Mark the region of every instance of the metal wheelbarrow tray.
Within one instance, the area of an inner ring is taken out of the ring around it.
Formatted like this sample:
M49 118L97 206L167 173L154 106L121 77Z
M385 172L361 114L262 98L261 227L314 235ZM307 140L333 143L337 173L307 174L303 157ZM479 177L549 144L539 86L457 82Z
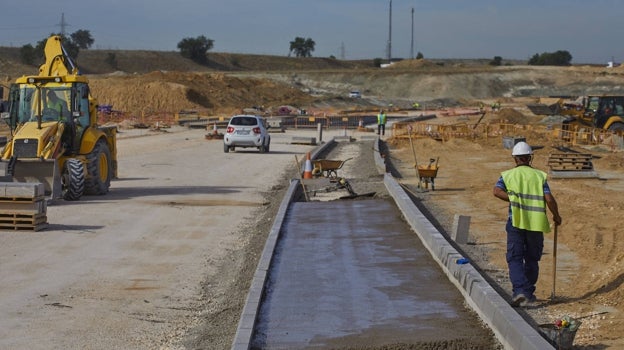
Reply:
M329 178L337 178L337 170L341 169L346 162L353 158L349 158L345 160L333 160L321 159L312 161L313 167L312 174L315 176L323 176Z

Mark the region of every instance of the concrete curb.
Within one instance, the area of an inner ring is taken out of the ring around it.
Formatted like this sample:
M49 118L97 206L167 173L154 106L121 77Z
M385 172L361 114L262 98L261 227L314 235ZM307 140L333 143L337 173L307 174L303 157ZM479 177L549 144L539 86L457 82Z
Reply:
M231 350L246 350L250 349L254 329L260 305L264 292L265 283L275 248L281 232L281 228L288 208L300 184L299 180L293 179L281 203L270 231L253 278L241 315ZM311 154L311 158L316 159L319 154L335 143L333 139L317 147Z
M535 350L553 349L555 348L524 320L487 282L471 264L457 265L456 260L462 257L457 251L417 208L397 181L386 170L385 158L375 151L374 158L377 168L384 175L384 184L408 223L416 233L453 284L455 284L469 305L477 312L480 317L492 330L497 338L506 349ZM231 350L249 350L261 300L264 294L264 287L274 250L278 240L286 213L299 185L299 180L292 180L279 208L258 264L239 322ZM315 158L335 141L331 140L311 152L311 158Z
M506 349L539 350L555 348L521 317L509 304L483 277L472 265L455 263L462 256L431 223L415 205L394 177L385 172L384 182L388 191L403 214L405 219L416 233L450 280L464 296L468 304L477 312L480 317L492 330L497 338ZM385 169L385 160L376 151L375 156L378 169Z
M265 283L273 255L274 250L280 235L283 222L289 205L293 198L299 184L299 180L292 180L279 208L273 225L268 236L251 284L247 297L239 322L235 337L231 349L234 350L246 350L250 348L252 338L255 324L259 310L259 306L264 293L264 289Z

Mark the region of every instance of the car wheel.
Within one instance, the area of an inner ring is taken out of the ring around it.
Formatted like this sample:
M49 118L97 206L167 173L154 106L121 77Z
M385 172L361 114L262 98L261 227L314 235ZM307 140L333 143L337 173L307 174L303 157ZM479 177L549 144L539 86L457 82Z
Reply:
M265 145L263 143L260 147L259 145L259 149L258 147L260 153L266 153L267 151L267 149Z
M227 153L229 152L230 147L226 144L224 142L224 152Z

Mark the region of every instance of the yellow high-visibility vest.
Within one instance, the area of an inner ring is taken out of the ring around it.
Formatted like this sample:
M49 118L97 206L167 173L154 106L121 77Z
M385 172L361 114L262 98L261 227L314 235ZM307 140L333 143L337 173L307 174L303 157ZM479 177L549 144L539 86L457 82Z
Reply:
M380 113L382 114L378 114L378 124L386 124L386 114L384 113Z
M533 231L550 232L550 227L546 211L546 205L543 188L547 178L547 173L528 166L519 166L501 173L506 187L510 202L512 225L517 228Z

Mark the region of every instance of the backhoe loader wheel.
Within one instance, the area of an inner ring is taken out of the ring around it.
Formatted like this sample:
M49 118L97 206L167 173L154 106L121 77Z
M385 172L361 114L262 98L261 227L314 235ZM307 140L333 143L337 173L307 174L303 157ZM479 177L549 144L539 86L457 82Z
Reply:
M615 122L609 126L608 130L614 132L620 132L624 131L624 123L616 122Z
M94 147L92 152L87 155L87 170L89 175L85 183L85 193L89 195L101 195L106 194L109 190L112 175L111 168L111 155L107 143L103 140L99 140Z
M66 200L71 201L80 199L84 192L85 184L85 173L83 165L78 159L72 158L68 158L65 164L61 178L62 190L62 197Z

